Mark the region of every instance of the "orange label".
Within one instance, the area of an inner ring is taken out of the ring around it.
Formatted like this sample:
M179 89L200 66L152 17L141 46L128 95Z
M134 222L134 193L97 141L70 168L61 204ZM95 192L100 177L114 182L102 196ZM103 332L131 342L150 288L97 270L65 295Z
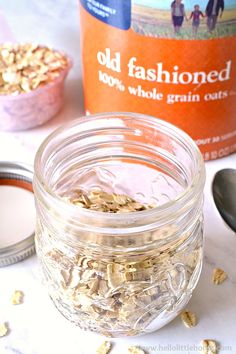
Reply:
M130 15L127 7L129 2L125 2L126 10L124 19L120 17L125 9L115 7L115 0L83 0L80 7L81 33L84 85L85 105L87 113L118 111L136 112L151 115L165 120L185 130L196 142L203 153L206 160L222 157L236 151L236 37L234 33L236 29L236 1L234 7L227 8L222 0L205 0L206 8L194 7L190 10L179 0L171 2L168 9L160 9L134 4L145 2L140 0L134 1L130 6ZM226 28L230 29L232 36L222 30ZM214 4L211 9L208 4ZM211 15L210 10L216 13ZM149 0L150 4L155 1Z

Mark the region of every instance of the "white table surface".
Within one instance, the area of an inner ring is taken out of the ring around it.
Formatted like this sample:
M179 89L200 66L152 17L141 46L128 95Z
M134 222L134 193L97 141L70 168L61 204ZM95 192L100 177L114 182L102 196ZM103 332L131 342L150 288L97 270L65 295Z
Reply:
M163 353L198 353L201 339L208 338L216 339L222 346L220 353L236 353L236 235L229 229L225 225L219 216L213 202L210 190L213 176L216 171L225 167L236 167L236 153L226 158L206 163L207 179L205 190L205 251L203 271L198 285L188 306L192 310L196 313L199 319L198 325L192 329L186 329L178 318L157 332L137 338L121 339L112 340L114 347L112 354L125 354L129 345L139 345L145 347L148 354ZM37 260L34 256L20 263L0 269L0 322L8 322L10 329L9 335L0 339L0 354L93 354L104 339L97 335L83 332L71 324L59 314L52 304L40 282ZM76 118L83 113L83 99L82 95L78 11L76 0L19 0L0 0L0 8L4 13L17 40L22 41L35 41L65 50L74 60L74 66L68 78L66 85L65 105L62 111L47 124L39 128L23 132L16 132L12 133L0 132L0 160L22 161L32 164L36 150L44 138L61 123ZM221 267L228 273L229 279L220 286L214 286L211 281L212 270L216 267ZM12 292L17 289L22 290L25 294L25 299L22 305L14 306L9 303Z

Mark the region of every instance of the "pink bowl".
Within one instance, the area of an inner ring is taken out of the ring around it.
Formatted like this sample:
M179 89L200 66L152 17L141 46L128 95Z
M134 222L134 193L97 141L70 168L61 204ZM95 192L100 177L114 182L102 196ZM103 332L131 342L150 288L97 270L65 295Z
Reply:
M62 107L63 103L63 99L64 83L69 71L72 66L72 60L63 53L66 57L68 61L68 66L60 74L56 79L51 82L28 93L21 93L15 96L11 95L0 95L0 130L10 131L25 130L41 125L57 114Z

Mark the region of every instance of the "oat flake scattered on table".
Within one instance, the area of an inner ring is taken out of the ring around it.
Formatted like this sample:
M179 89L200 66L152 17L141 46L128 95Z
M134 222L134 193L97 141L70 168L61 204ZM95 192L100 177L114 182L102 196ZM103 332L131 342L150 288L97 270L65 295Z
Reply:
M187 328L191 328L196 326L197 322L197 318L195 314L193 312L189 311L183 311L181 314L181 319L183 323Z
M6 323L1 323L0 326L0 337L3 337L7 335L9 331L9 329Z
M96 353L99 354L108 354L110 351L112 347L111 343L107 341L104 341L101 345L97 350Z
M204 341L203 339L201 343L202 349L202 354L217 354L218 350L217 352L217 345L216 341L215 341L211 339L204 339Z
M17 290L15 291L14 292L12 296L11 301L11 302L13 305L17 305L22 303L23 301L23 297L24 295L22 291Z
M226 272L223 270L219 268L215 268L213 271L213 273L212 280L215 285L219 285L223 283L227 278L228 277Z

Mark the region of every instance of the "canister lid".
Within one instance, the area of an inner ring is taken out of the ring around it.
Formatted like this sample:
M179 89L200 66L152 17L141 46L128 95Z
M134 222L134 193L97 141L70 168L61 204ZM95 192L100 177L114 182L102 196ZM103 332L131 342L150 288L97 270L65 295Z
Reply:
M6 266L20 261L32 255L35 251L34 238L35 212L32 183L33 175L33 168L25 164L13 162L0 162L0 267Z

